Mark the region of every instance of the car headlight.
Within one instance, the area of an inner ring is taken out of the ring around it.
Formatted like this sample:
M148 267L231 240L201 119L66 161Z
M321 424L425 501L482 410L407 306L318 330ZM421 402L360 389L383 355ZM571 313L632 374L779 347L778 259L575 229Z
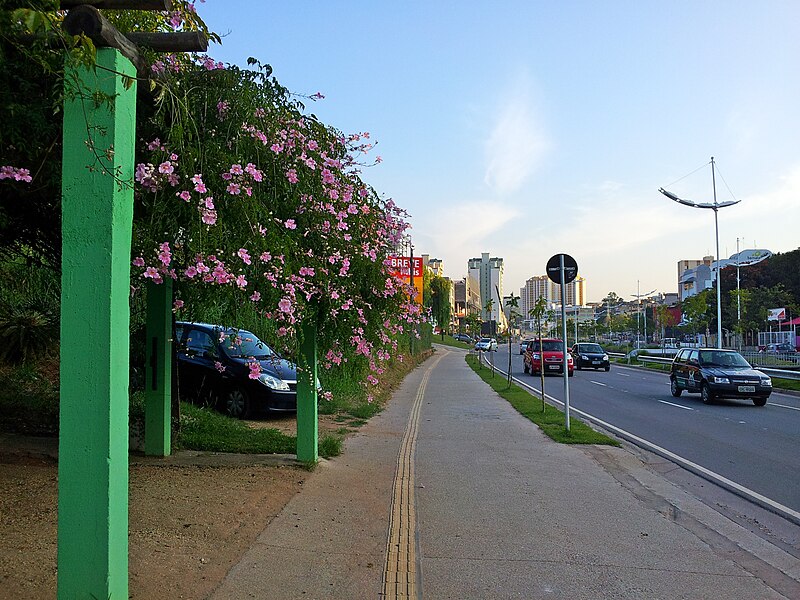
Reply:
M282 380L269 374L263 373L258 376L258 381L265 385L269 388L274 390L283 391L289 391L290 389L289 384Z
M606 354L604 354L602 358L603 361L608 361L609 359L608 355Z
M772 382L770 378L766 378L761 380L761 385L770 387L772 386Z
M580 358L583 360L589 360L588 356L586 355L580 355Z
M728 378L726 377L715 376L711 376L709 379L711 383L720 384L729 384L730 382Z
M540 355L537 353L533 353L532 356L533 360L538 360L540 359Z

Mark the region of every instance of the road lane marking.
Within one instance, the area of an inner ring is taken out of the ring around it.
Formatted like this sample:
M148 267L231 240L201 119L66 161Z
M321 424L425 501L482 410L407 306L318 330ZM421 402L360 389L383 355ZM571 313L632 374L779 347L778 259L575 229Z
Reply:
M693 408L689 407L662 400L657 400L661 403L680 408L687 410L694 410Z
M772 406L780 407L792 410L795 410L800 411L800 408L798 407L789 406L780 404L775 404L777 403L770 402L769 405Z
M607 384L591 380L590 379L590 383L591 383L605 387L607 387Z
M381 599L418 598L420 572L417 568L417 555L416 551L417 531L415 503L414 464L416 443L422 402L430 375L441 359L450 352L446 352L437 357L425 373L418 388L401 444L398 457L393 488L393 493L386 547L386 557L383 578Z
M796 524L800 524L800 512L782 504L681 456L653 443L577 408L571 405L571 411L619 435L628 441L662 456L700 476L729 490L744 497L749 500L788 519ZM514 377L515 382L541 395L540 390ZM552 402L563 406L564 402L550 395L545 393L545 397ZM500 373L504 373L501 369L496 370Z
M629 374L627 374L616 372L619 376L628 377L632 376Z

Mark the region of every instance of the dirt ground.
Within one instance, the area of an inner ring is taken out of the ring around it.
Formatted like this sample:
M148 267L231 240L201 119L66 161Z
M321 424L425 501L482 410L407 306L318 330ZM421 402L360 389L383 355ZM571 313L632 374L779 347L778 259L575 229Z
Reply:
M133 457L130 469L129 528L129 589L131 598L146 600L154 598L197 599L208 596L266 526L301 488L311 473L294 466L262 466L243 456L236 466L209 466L197 464L160 465ZM57 460L47 452L0 452L0 597L19 599L55 598L56 586L57 513ZM291 434L296 433L294 416L251 422L253 427L274 427ZM321 414L320 437L331 431L341 432L349 424Z

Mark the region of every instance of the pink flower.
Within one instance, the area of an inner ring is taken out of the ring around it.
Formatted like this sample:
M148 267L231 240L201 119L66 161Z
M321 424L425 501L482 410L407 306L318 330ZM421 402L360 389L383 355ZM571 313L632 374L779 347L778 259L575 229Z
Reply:
M294 219L288 219L284 224L287 229L293 230L297 227Z
M250 265L251 263L251 258L247 250L243 248L240 248L237 253L239 257L245 264Z
M184 306L184 301L179 299L178 299L174 301L173 306L173 312L175 312L180 309Z
M285 175L288 181L293 184L298 182L298 178L297 173L295 169L290 169L286 171Z
M172 174L174 171L174 166L168 161L161 163L158 168L159 172L163 174Z
M239 195L241 191L240 185L236 183L232 182L227 186L226 190L229 194L234 195Z
M253 291L255 292L250 296L250 300L254 302L256 302L260 301L261 297L261 293L257 291Z
M141 257L136 257L132 262L133 265L137 267L143 267L145 263L143 258Z
M244 275L238 275L236 278L236 282L237 286L241 289L244 289L248 284L248 283Z
M183 200L187 202L191 199L191 194L189 191L185 190L175 195L177 196Z
M194 277L198 274L198 270L193 266L189 266L185 271L184 273L186 277L190 278L190 279Z
M215 368L218 372L222 373L224 372L226 368L221 362L217 361L215 361L215 365L214 363Z
M261 366L259 362L254 360L248 363L249 372L248 377L254 380L258 380L261 373Z
M290 300L286 298L282 298L278 303L278 307L281 312L288 313L292 313L292 304Z
M230 169L229 172L234 175L240 175L244 172L240 164L233 164Z

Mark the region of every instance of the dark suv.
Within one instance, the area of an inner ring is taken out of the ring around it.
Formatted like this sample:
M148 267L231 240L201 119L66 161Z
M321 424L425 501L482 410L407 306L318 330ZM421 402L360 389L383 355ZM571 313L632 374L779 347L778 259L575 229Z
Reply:
M764 406L772 390L772 383L770 378L760 371L755 370L737 351L711 348L684 348L677 353L672 363L670 377L671 392L674 397L679 397L683 390L700 393L703 402L707 404L718 398L751 398L755 406Z
M596 343L581 342L574 345L570 351L573 357L575 363L575 367L579 370L586 368L603 369L606 371L610 371L610 363L608 354L603 349L600 345Z
M217 408L233 417L244 418L260 413L296 411L296 365L281 357L251 332L215 325L199 323L177 322L176 327L176 350L179 392L182 397L193 402ZM258 377L251 378L251 373Z

